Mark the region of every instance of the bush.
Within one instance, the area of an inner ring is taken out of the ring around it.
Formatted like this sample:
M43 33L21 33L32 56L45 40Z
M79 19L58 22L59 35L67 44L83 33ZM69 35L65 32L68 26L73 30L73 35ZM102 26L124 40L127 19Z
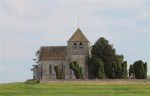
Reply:
M26 84L38 84L39 82L39 81L34 79L30 79L24 82Z
M59 68L58 64L57 66L54 66L54 69L56 73L56 78L59 79L64 79L63 76L64 78L63 73L61 68Z
M72 61L74 62L70 63L69 64L70 69L74 71L74 76L75 74L76 79L83 79L82 67L80 67L78 63L76 62L78 61Z

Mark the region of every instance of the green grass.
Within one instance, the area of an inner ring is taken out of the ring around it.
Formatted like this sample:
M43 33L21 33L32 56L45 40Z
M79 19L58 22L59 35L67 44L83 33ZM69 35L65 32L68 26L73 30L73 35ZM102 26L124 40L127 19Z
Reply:
M0 84L0 96L150 96L150 83L138 83L140 84L133 83L135 84L128 83L122 84L124 83L111 83L93 82L49 82L49 83L31 84L20 83L16 83Z

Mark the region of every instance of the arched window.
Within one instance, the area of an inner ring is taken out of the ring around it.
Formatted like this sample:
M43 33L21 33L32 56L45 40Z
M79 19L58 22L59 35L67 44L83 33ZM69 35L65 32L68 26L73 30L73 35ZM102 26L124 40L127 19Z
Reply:
M50 63L49 68L49 72L51 75L52 71L52 67Z
M81 48L83 47L81 41L79 44L80 49Z
M77 48L77 43L74 43L74 48Z

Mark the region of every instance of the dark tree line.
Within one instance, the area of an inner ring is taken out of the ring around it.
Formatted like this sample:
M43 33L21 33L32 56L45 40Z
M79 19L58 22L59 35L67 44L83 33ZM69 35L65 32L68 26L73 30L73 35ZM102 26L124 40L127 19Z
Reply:
M109 45L109 41L104 38L99 38L93 46L92 45L91 57L87 57L86 63L88 67L89 78L92 79L96 78L103 79L120 79L127 78L127 62L122 59L124 59L123 55L118 55L117 56L116 51L110 43Z

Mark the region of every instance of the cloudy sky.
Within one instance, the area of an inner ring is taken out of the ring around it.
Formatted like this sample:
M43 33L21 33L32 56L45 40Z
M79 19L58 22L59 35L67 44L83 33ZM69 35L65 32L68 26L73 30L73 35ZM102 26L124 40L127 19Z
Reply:
M150 74L150 2L147 0L0 0L0 83L9 82L13 82L24 81L27 79L32 78L32 73L30 70L35 63L31 58L35 58L34 53L42 46L58 46L67 45L67 41L70 37L76 30L78 27L78 15L80 20L79 26L81 30L89 40L93 44L100 37L104 37L113 45L117 52L117 54L123 54L126 61L127 59L128 65L133 63L133 62L140 59L148 63L149 76Z

